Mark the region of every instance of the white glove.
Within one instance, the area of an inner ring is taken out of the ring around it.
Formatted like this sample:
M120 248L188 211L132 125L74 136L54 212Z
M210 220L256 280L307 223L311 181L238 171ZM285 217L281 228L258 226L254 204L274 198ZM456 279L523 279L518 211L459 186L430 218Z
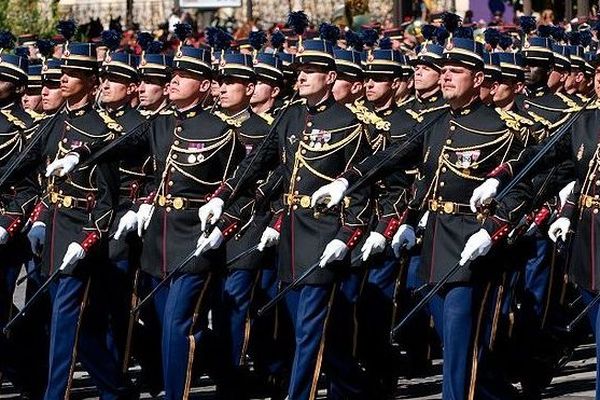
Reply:
M126 234L132 231L136 230L138 224L137 216L136 212L130 210L120 218L117 229L114 235L114 240L119 240L123 234L127 235Z
M334 239L328 243L320 258L320 262L319 263L320 267L324 267L327 264L334 261L342 260L345 256L349 249L345 243L338 239Z
M85 251L80 244L76 242L69 243L69 245L63 259L60 269L61 270L65 269L68 266L74 264L85 257Z
M418 227L422 229L425 229L427 225L429 215L429 211L426 211L421 218L418 223Z
M496 194L500 183L498 179L492 178L487 179L479 186L474 190L470 200L470 207L472 212L477 212L477 207L482 205L487 204L491 201Z
M386 238L381 234L377 232L372 231L366 240L364 244L361 249L362 255L362 260L365 261L369 258L371 254L377 254L383 252L387 244Z
M40 256L43 247L45 242L46 223L39 221L35 221L31 226L30 230L27 234L30 244L32 251L35 255Z
M549 238L555 243L559 237L564 241L566 241L566 237L571 225L569 218L564 217L560 217L554 222L550 226L548 232Z
M322 186L313 193L311 197L311 208L320 203L324 203L327 197L329 197L329 201L327 204L327 208L331 208L336 205L340 203L344 196L345 192L348 188L349 184L347 180L343 178L339 178L326 185Z
M491 238L487 231L482 228L477 232L472 235L467 241L461 255L460 265L462 266L466 264L469 260L473 260L480 256L487 254L491 248L493 243Z
M4 244L8 241L9 237L9 233L2 227L0 227L0 245Z
M204 232L206 229L207 222L214 226L219 219L223 211L224 201L217 197L213 197L208 203L198 209L198 214L201 224L201 230Z
M559 191L559 196L561 208L564 206L568 197L572 192L575 185L575 181L572 181Z
M80 160L79 154L75 153L68 153L65 157L55 160L49 164L46 168L46 172L45 176L48 177L52 175L55 175L60 177L64 176L73 170Z
M394 235L392 239L392 248L396 257L399 257L401 252L402 247L404 247L408 250L412 248L416 243L416 236L414 230L410 225L406 224L402 224Z
M209 250L216 249L223 243L224 237L221 231L218 227L214 227L214 228L207 238L203 233L199 237L194 255L196 257Z
M267 226L262 234L260 242L257 249L262 252L265 248L275 246L279 241L280 234L277 230Z
M154 205L148 204L141 204L136 214L137 222L136 221L137 227L137 232L139 237L142 237L143 231L147 229L154 210Z

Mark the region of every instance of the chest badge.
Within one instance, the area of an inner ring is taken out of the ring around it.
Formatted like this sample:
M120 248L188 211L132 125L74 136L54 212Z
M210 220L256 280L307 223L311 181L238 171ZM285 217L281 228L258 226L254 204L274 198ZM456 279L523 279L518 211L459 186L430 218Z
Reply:
M309 146L318 149L328 146L328 144L331 139L331 133L325 130L313 129L309 135L310 141Z
M455 153L457 158L456 165L458 168L467 169L471 167L476 163L480 156L481 152L480 150L474 150L470 151L463 151Z
M581 144L581 145L578 150L576 157L578 161L581 161L583 157L584 153L584 144Z
M293 134L288 137L288 141L290 142L290 145L293 145L297 140L298 142L298 140L294 134Z
M246 144L245 147L246 151L246 155L250 154L251 153L253 149L253 145L249 144Z
M201 162L204 158L203 154L199 153L195 154L189 154L187 160L190 163ZM205 148L204 147L204 143L190 143L188 146L188 151L196 152L200 151Z

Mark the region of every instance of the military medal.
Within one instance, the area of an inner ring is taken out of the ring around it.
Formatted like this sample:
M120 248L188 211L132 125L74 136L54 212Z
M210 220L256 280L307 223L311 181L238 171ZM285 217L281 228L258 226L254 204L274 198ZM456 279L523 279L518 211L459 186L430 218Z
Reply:
M581 145L578 150L576 157L578 161L581 161L582 157L583 159L584 149L584 144L581 144Z

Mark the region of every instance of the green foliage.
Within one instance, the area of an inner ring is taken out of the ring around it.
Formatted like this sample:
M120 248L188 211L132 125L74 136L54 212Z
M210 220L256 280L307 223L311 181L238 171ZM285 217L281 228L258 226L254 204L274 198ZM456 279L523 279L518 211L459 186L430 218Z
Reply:
M58 5L58 1L52 0L49 2L45 2L25 0L0 0L0 30L8 29L16 36L29 33L33 33L37 34L41 37L47 37L56 33L56 25L58 18L58 14L57 9Z

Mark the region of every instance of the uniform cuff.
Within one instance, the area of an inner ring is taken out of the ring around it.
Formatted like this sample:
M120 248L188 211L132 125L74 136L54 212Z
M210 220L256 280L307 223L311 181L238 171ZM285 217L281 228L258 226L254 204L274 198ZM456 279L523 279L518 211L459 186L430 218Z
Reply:
M353 249L357 244L363 235L363 228L358 228L347 226L342 226L338 233L336 237L347 245L349 249Z

